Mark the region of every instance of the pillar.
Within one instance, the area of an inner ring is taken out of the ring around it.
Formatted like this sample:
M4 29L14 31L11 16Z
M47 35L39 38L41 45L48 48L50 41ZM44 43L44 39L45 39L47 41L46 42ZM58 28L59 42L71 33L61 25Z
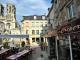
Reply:
M36 44L37 43L36 40L36 36L35 39Z
M70 34L68 37L69 41L69 45L70 51L70 60L73 60L72 51L71 40Z
M41 41L41 36L39 39L39 44Z
M48 43L47 38L46 36L45 41L47 44L48 47Z
M59 59L58 51L58 47L57 40L59 40L59 37L57 35L55 41L56 39L55 43L56 41L56 52L57 60L59 60L58 57Z
M46 42L46 39L45 36L43 42Z

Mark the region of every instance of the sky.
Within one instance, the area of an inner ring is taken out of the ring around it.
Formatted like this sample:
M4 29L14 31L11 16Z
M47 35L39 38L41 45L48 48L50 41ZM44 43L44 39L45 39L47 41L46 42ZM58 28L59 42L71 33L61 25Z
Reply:
M13 3L14 5L15 3L16 9L16 17L18 22L20 22L22 20L22 16L36 15L42 15L46 14L47 16L48 10L48 9L51 5L51 0L0 0L1 4L2 2L3 4L6 8L6 5L8 1Z

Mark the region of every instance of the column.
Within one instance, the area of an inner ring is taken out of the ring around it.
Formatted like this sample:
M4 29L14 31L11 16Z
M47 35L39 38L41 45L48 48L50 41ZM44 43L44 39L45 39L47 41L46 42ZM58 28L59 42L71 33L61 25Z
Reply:
M30 37L29 40L30 45L32 45L32 37Z
M48 43L47 38L46 36L45 41L47 44L48 47Z
M43 41L46 42L45 36Z
M41 37L39 37L39 44L41 41Z
M58 57L59 59L58 52L58 47L57 40L59 40L59 37L57 35L55 41L56 39L56 50L57 60L59 60Z
M70 60L73 60L72 54L72 50L71 41L70 34L68 37L69 41L69 45L70 51Z
M36 43L36 39L35 37L35 41Z

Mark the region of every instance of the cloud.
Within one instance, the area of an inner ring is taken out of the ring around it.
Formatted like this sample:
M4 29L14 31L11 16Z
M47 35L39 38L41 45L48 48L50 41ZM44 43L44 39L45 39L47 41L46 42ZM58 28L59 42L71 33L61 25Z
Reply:
M43 15L43 14L48 12L47 8L48 9L49 6L50 8L50 1L48 0L11 0L14 5L15 3L16 8L17 20L20 21L21 21L22 17L20 16L29 15Z

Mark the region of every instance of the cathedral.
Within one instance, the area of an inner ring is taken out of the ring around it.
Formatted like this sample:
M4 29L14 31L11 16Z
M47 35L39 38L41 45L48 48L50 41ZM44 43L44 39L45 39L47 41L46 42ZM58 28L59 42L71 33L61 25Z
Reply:
M10 35L20 35L20 26L17 21L16 18L16 9L15 5L11 3L7 3L5 8L1 2L0 4L0 34L5 35L3 34ZM10 43L11 42L12 42L19 45L20 43L20 38L0 38L0 43L2 43L6 42L6 41ZM5 11L6 11L6 12L5 13Z

